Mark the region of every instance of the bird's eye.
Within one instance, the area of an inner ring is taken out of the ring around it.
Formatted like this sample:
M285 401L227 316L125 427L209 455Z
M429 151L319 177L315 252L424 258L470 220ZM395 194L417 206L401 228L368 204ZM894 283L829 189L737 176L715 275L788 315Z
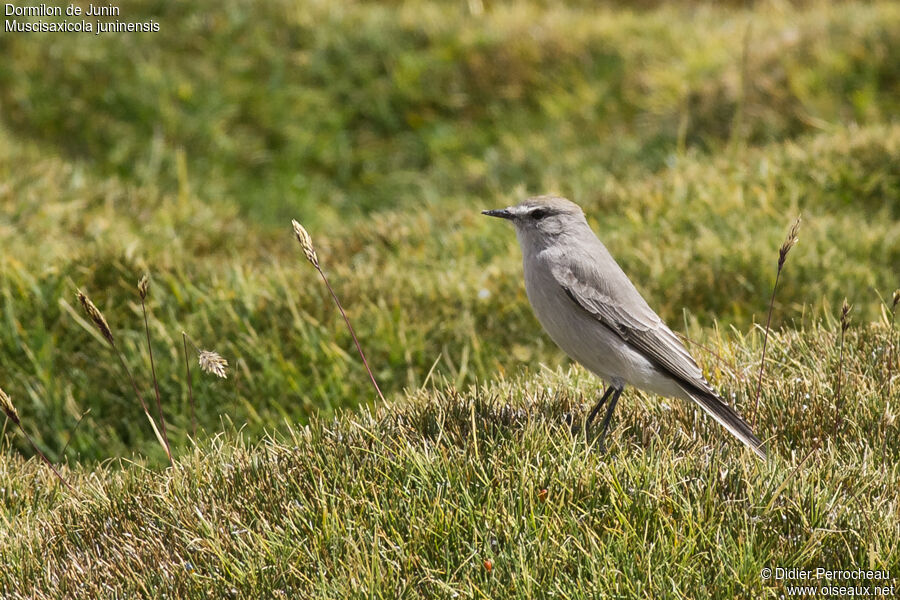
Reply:
M531 211L530 216L533 220L538 220L542 219L548 215L547 211L543 209L538 209Z

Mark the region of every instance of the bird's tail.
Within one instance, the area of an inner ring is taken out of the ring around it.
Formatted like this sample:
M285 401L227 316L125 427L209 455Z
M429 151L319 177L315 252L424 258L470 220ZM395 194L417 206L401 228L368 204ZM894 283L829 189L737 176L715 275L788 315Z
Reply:
M754 451L761 459L765 460L767 455L763 443L753 432L749 425L727 404L717 395L693 389L687 389L683 387L684 391L708 413L731 433Z

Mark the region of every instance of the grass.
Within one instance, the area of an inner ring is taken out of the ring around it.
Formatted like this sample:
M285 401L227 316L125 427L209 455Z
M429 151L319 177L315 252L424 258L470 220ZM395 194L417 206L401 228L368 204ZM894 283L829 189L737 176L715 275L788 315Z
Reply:
M203 199L233 198L257 218L281 224L303 211L305 226L395 206L416 207L427 192L445 196L492 196L519 185L583 197L610 175L626 177L658 170L678 146L714 150L733 138L754 143L787 139L841 122L873 125L897 115L900 86L896 61L900 12L895 3L818 4L806 10L772 6L750 11L683 3L638 12L618 7L544 6L538 3L501 3L477 17L456 2L412 2L400 7L372 3L298 4L289 0L221 1L208 13L162 2L124 1L122 14L166 24L158 34L130 36L126 43L113 36L56 36L40 45L27 36L3 36L0 52L15 59L0 65L0 94L6 125L18 134L49 143L70 156L88 156L100 171L172 192L182 189L184 171L203 182L190 188ZM732 129L740 105L740 135Z
M777 271L767 314L763 340L763 344L760 359L760 366L754 408L753 426L755 427L758 414L760 391L761 393L761 382L765 367L765 356L771 323L772 312L776 295L778 282L787 257L791 248L797 243L799 228L802 219L798 216L791 228L779 251L779 258L777 264Z
M881 325L847 331L845 366L847 403L855 409L833 430L834 388L831 363L839 348L832 328L771 334L772 367L764 385L760 428L777 458L765 465L693 408L627 392L605 456L569 432L572 417L581 418L602 386L578 369L561 369L458 391L444 379L391 404L330 419L315 417L305 426L278 424L278 432L255 441L232 428L182 456L177 469L163 472L126 464L68 470L78 495L63 495L37 463L10 457L0 475L9 526L0 536L0 559L8 566L0 576L13 597L48 598L61 594L102 595L108 586L137 595L269 597L495 597L592 597L600 593L623 597L775 597L782 587L759 577L762 567L827 565L893 570L900 560L895 490L900 483L896 424L886 424L885 369L874 370L870 353L885 346L889 329ZM711 369L724 392L751 399L756 383L751 357L761 346L741 339L718 346L726 362L740 366L736 377Z
M0 459L0 595L15 597L104 596L110 585L126 595L273 597L453 597L776 597L782 588L758 578L763 566L898 568L897 354L890 296L900 281L900 123L900 9L887 2L754 6L649 3L640 9L610 4L487 3L482 15L456 2L298 4L287 2L121 3L123 14L161 22L159 35L0 37L0 77L0 386L14 398L23 429L77 490L68 494L9 422ZM569 435L566 421L580 417L602 389L541 334L525 297L515 238L478 214L544 191L564 194L582 204L594 229L665 321L700 344L691 348L712 380L747 418L752 416L776 252L793 217L803 213L803 228L777 285L757 423L776 459L761 466L694 408L626 391L605 456ZM84 288L102 309L140 394L158 388L175 467L136 410L133 387L73 298ZM387 402L380 404L328 291L301 258L290 225L292 217L307 226ZM228 360L229 379L186 375L183 332ZM853 323L844 331L836 317L844 297L853 307ZM146 272L153 292L140 302L133 285Z
M32 159L26 150L4 160L6 227L16 229L2 266L3 362L19 366L5 377L4 388L18 399L25 423L47 425L30 431L55 460L84 409L94 407L68 447L69 459L94 461L135 451L157 460L165 457L133 416L133 392L116 364L95 358L105 351L70 300L77 288L86 289L103 309L134 372L144 374L140 385L149 392L149 354L132 282L149 269L156 285L147 305L170 443L184 447L190 410L178 336L183 329L199 340L214 340L216 349L234 365L235 375L223 386L196 380L197 419L202 428L216 430L223 405L233 419L260 434L268 423L354 406L372 399L368 377L353 358L352 341L314 272L302 263L289 227L247 227L233 207L210 206L87 175L77 188L76 167L55 159ZM746 332L756 316L763 320L773 279L773 258L792 214L804 213L804 230L779 289L772 327L819 320L847 295L861 323L880 317L877 290L887 293L896 286L900 231L889 202L876 209L876 198L897 198L899 186L892 159L900 146L900 127L888 126L821 134L747 150L739 170L729 158L685 157L677 166L639 180L611 184L606 196L580 198L603 239L660 314L675 327L686 317L690 331L720 323ZM420 385L433 364L459 386L544 362L554 367L563 359L552 343L539 335L522 287L520 260L513 236L490 227L476 209L513 203L512 196L425 205L413 212L389 209L373 217L314 232L333 285L346 306L385 395ZM39 212L16 211L17 205L48 197Z

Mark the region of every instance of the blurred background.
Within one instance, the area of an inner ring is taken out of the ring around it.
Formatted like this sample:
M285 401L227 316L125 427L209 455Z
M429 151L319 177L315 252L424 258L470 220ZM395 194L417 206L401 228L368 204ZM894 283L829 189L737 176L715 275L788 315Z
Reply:
M150 326L166 416L176 455L191 430L180 331L230 360L228 380L193 377L200 432L245 426L252 435L374 399L339 315L293 239L289 220L295 217L310 230L325 269L347 309L382 387L393 396L422 385L430 369L458 387L565 363L562 354L539 331L522 290L520 259L512 231L478 214L540 192L565 195L583 206L593 227L671 327L698 339L737 334L757 335L768 305L780 245L792 220L803 213L800 242L783 274L773 324L800 329L813 321L832 322L844 296L851 300L858 323L887 319L882 302L900 282L900 5L895 2L573 2L569 3L468 1L354 2L198 0L194 2L120 1L121 21L159 22L158 34L0 34L0 321L0 385L14 398L28 430L53 459L93 461L135 453L163 460L119 365L83 319L74 294L80 287L100 306L149 399L149 360L135 284L144 272L151 273ZM25 454L32 452L20 438L6 438Z

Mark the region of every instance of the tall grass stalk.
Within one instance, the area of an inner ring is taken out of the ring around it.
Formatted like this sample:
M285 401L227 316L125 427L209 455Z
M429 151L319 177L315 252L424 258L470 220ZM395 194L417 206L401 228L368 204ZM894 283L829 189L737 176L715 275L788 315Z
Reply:
M18 414L9 396L0 387L0 407L8 418L17 426L32 447L59 480L74 494L76 490L66 481L52 463L38 447L21 424Z
M836 434L841 422L842 406L842 395L841 397L842 385L843 357L845 333L849 327L850 322L850 318L849 314L852 308L845 297L842 305L840 323L841 327L840 336L838 375L836 390L835 405L836 412L835 417L835 432Z
M202 371L212 374L224 379L227 378L227 374L228 362L222 356L215 352L201 349L194 342L183 330L182 332L186 370L189 392L191 408L192 428L192 435L196 436L196 423L193 392L192 389L192 374L189 366L189 362L187 345L189 342L197 353L199 365Z
M798 216L791 228L779 251L779 258L777 266L776 280L774 284L769 306L764 338L754 409L753 426L755 428L757 424L762 381L765 363L765 357L772 313L777 290L778 282L788 254L793 246L799 241L797 236L802 217Z
M166 447L170 449L166 426L162 409L157 376L155 370L155 364L152 349L147 312L145 304L145 300L149 293L149 276L145 273L138 282L138 288L139 294L145 326L145 330L150 361L152 378L153 381L159 419L163 437Z
M86 313L109 344L129 378L130 382L143 410L149 421L157 439L165 451L172 467L175 467L169 447L159 430L141 394L131 371L128 367L121 352L115 343L113 335L105 318L99 310L87 296L79 290L78 299Z
M295 220L292 220L293 229L299 243L307 259L319 273L339 310L348 328L365 368L376 391L382 402L385 402L384 397L370 368L351 323L320 265L310 236L306 229Z

